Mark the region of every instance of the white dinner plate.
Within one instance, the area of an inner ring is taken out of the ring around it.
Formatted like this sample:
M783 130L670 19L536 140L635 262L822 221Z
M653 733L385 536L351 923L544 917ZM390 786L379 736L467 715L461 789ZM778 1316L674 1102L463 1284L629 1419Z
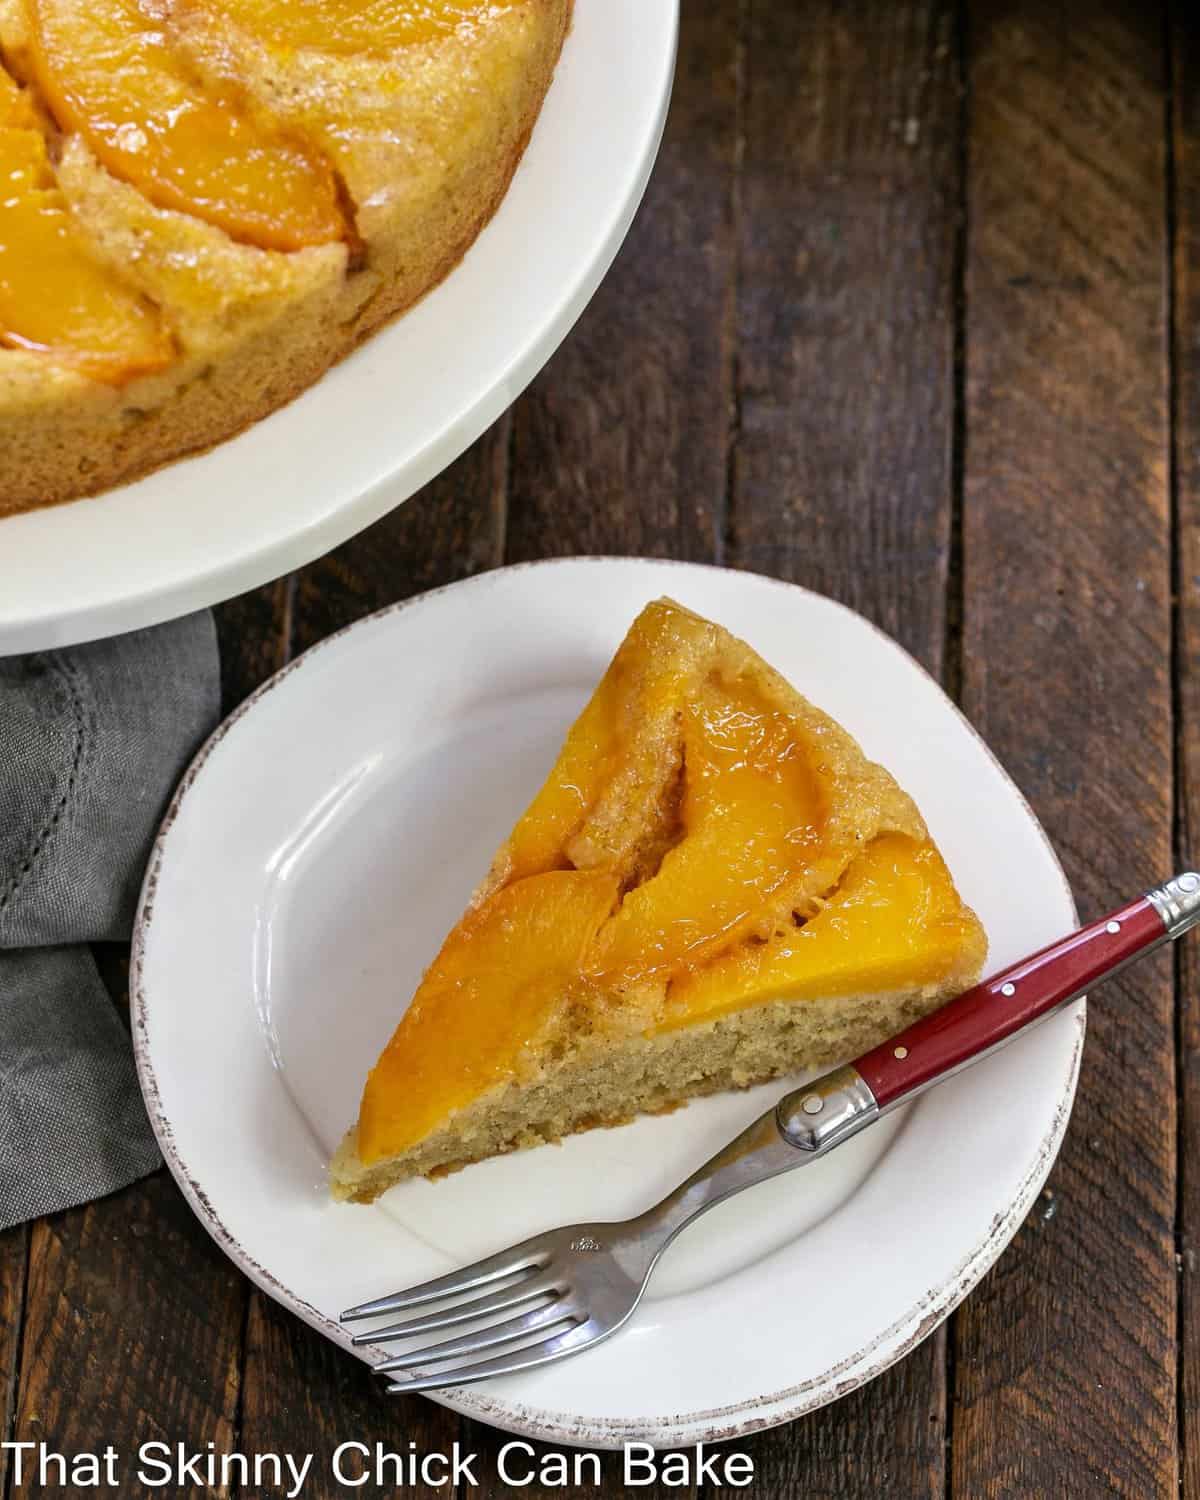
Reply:
M915 795L964 895L986 924L995 968L1071 929L1076 917L1060 866L1020 793L940 689L894 642L846 608L802 589L745 573L651 561L579 558L494 571L382 612L321 643L273 679L213 736L186 776L167 816L147 874L135 941L132 988L135 1049L148 1108L170 1165L197 1214L232 1259L266 1291L339 1344L349 1344L335 1320L341 1308L438 1274L560 1222L624 1217L649 1205L785 1091L782 1083L694 1102L684 1110L473 1166L443 1181L401 1184L372 1207L333 1204L326 1195L326 1161L355 1114L362 1080L499 843L550 767L561 739L641 606L664 592L731 628L837 719ZM597 1349L539 1370L439 1394L450 1407L527 1436L603 1447L637 1439L664 1446L730 1437L793 1418L873 1377L925 1337L982 1276L1015 1232L1046 1176L1066 1126L1078 1070L1085 1018L1082 1001L812 1166L742 1194L716 1209L674 1243L630 1325Z
M457 457L515 398L543 365L584 308L618 249L644 191L665 121L675 58L679 0L576 0L574 22L529 146L498 212L452 275L408 313L376 335L289 405L227 442L96 498L0 520L0 655L64 645L158 622L242 592L322 555L396 506Z

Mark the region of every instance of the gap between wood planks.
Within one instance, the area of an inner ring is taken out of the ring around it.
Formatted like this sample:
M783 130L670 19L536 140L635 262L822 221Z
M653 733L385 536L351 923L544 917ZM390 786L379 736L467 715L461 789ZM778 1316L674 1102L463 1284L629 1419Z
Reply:
M1180 680L1182 653L1178 382L1180 362L1176 275L1177 231L1176 88L1173 0L1163 0L1163 53L1165 61L1163 125L1164 143L1164 216L1167 347L1167 392L1168 414L1167 476L1170 550L1170 668L1172 720L1172 774L1174 794L1172 842L1176 869L1190 868L1185 836L1186 826L1182 698ZM1177 943L1172 958L1175 1005L1176 1180L1174 1237L1177 1269L1183 1267L1184 1175L1186 1132L1186 1103L1182 1062L1184 1055L1183 999L1184 957ZM1181 1491L1184 1487L1188 1424L1185 1408L1184 1296L1182 1284L1177 1282L1176 1315L1176 1419Z
M964 519L967 431L966 372L967 314L967 260L970 228L968 196L970 91L968 0L956 0L954 37L958 98L957 180L958 193L953 262L953 408L951 442L951 509L943 661L943 686L960 709L963 695L963 653L965 598L964 553ZM945 1500L953 1500L954 1480L953 1449L957 1374L955 1353L957 1308L945 1323L945 1390L943 1487Z

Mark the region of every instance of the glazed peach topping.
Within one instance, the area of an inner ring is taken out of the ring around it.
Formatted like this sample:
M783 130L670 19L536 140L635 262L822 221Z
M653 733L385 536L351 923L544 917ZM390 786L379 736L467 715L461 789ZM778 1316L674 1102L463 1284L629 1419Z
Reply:
M667 1031L765 1001L869 994L937 982L950 972L974 926L933 843L898 833L883 833L863 847L839 832L833 806L837 793L819 747L749 680L707 681L686 687L666 669L655 681L656 663L672 661L665 639L688 622L664 603L644 611L570 735L548 780L512 833L503 882L453 929L366 1085L358 1127L358 1154L367 1165L409 1148L446 1114L518 1070L523 1049L559 1007L572 1004L602 1015L606 1006L632 1004L647 1034ZM641 674L641 709L676 705L683 738L681 794L671 813L675 825L655 866L634 876L603 856L590 868L572 868L573 835L604 790L628 770L620 710L632 674ZM638 995L661 996L640 1011Z
M0 343L46 353L98 380L114 382L161 368L172 358L172 346L153 308L137 296L112 269L96 260L78 234L49 162L45 138L26 91L0 68Z
M497 7L491 0L134 0L26 0L29 42L20 86L0 62L0 345L39 351L96 379L118 384L166 365L174 352L157 312L125 283L117 270L98 261L76 230L68 204L58 187L46 142L48 132L76 133L111 176L133 185L155 206L188 213L225 231L232 239L276 252L355 239L346 198L325 148L286 129L262 107L248 103L235 78L224 88L198 76L176 45L175 24L185 9L221 12L269 48L365 52L433 41Z

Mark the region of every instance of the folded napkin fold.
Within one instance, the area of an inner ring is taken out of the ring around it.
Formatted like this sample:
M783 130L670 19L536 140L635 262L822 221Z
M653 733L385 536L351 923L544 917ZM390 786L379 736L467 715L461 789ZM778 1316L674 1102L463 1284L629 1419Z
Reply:
M126 1026L109 996L87 943L129 939L141 879L156 829L174 785L219 714L219 655L211 615L204 613L102 642L0 660L0 1228L111 1192L153 1169L160 1160L138 1089Z

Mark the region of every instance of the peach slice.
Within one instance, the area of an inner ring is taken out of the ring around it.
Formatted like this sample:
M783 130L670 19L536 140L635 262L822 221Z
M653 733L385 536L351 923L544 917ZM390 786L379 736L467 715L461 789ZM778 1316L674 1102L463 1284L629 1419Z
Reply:
M744 945L701 970L681 976L671 987L661 1031L706 1021L745 1007L777 999L795 1001L883 992L941 982L983 938L958 897L951 876L935 846L894 833L877 838L848 867L841 882L817 915L799 927L788 926L764 943Z
M613 875L596 872L555 871L529 877L504 888L458 922L429 969L393 1037L366 1081L358 1127L358 1153L365 1164L398 1153L423 1137L448 1110L463 1107L492 1086L516 1075L524 1049L550 1018L577 974L584 952L615 903L619 883Z
M33 109L26 90L20 87L4 67L0 65L0 128L7 127L30 128L36 123Z
M760 700L747 683L706 684L686 708L683 722L685 787L682 810L682 839L666 854L656 875L628 893L618 913L602 934L589 963L593 973L620 981L697 964L744 935L767 901L787 881L817 860L824 864L839 854L824 847L827 793L818 761L809 755L790 717Z
M695 679L694 662L707 640L707 624L663 600L640 613L571 731L549 777L515 827L493 876L509 879L568 865L624 864L658 815L657 803L679 766L666 758L652 733L650 748L637 749L639 731L655 726L674 741L676 720ZM628 808L640 809L631 818Z
M498 11L510 9L514 0L200 0L209 8L220 12L270 46L291 49L308 49L347 54L386 50L428 43L482 22Z
M277 123L243 105L230 89L221 97L206 90L171 44L168 15L148 0L27 0L30 11L30 60L33 76L59 126L79 133L109 172L133 185L158 206L190 213L225 230L234 239L284 252L348 237L332 165L313 145L284 131Z
M78 234L67 204L54 179L43 138L26 92L0 68L0 344L42 352L97 380L117 384L164 367L173 358L173 345L154 308L90 253Z
M550 775L514 829L508 844L505 878L514 880L567 865L565 848L620 763L622 745L619 718L624 688L622 665L613 664L573 726Z

